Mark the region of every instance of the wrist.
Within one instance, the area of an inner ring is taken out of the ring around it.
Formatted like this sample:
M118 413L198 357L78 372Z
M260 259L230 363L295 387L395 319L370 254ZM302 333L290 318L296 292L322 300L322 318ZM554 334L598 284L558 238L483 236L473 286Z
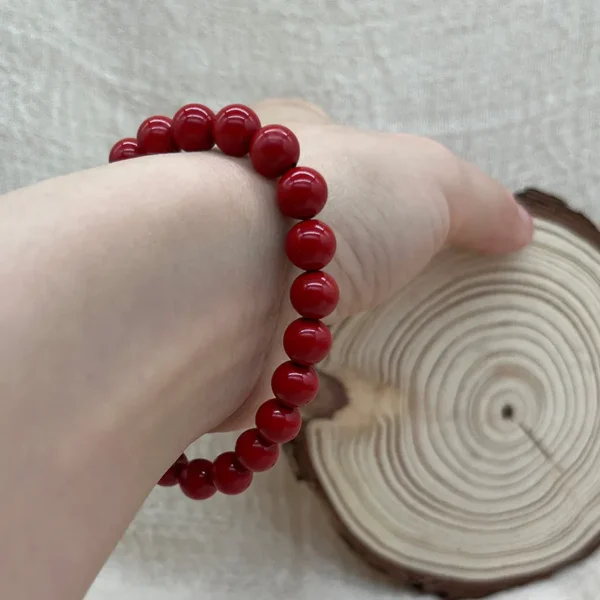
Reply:
M4 299L6 324L17 344L5 368L29 378L28 390L43 397L54 394L64 402L70 388L74 403L107 406L132 416L144 411L146 421L171 432L184 444L228 417L254 385L260 357L272 336L287 267L280 251L286 229L271 201L272 185L253 174L243 163L214 154L151 157L98 169L47 182L3 197L3 251L11 271L4 273L4 287L16 291ZM47 361L50 355L61 359L47 377L26 374L28 364ZM31 239L22 235L32 231Z

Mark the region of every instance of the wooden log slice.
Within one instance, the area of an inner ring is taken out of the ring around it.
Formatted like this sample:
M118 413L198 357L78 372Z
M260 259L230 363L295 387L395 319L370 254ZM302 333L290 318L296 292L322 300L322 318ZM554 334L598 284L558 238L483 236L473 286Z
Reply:
M305 415L307 421L298 439L288 447L300 478L310 481L325 501L342 536L366 561L405 585L449 599L478 598L549 575L564 566L585 557L600 544L600 234L593 224L557 199L530 189L519 197L535 216L536 231L533 245L510 257L493 258L446 250L413 283L377 309L347 320L334 328L335 346L324 368L320 395Z

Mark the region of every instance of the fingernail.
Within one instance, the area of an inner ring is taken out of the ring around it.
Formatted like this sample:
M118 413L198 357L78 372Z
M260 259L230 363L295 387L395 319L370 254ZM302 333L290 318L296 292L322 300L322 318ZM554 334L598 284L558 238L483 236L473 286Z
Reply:
M525 208L525 207L518 203L517 203L519 215L522 221L531 227L532 223L532 218L530 214Z
M523 245L528 245L532 241L534 233L534 224L533 219L531 215L524 206L517 202L518 212L520 218L523 224L523 238L524 242Z

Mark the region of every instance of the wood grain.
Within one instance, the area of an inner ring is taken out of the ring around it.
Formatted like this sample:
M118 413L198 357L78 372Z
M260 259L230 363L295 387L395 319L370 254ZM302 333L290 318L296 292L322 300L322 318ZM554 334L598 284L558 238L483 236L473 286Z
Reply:
M538 579L585 557L600 545L600 260L600 232L585 216L570 210L563 200L529 189L517 196L536 218L536 235L530 248L509 257L488 258L451 250L443 252L416 281L376 310L348 319L334 329L334 351L323 366L320 396L305 412L305 425L298 439L287 447L299 477L309 482L325 503L342 538L366 561L402 584L449 599L478 598Z

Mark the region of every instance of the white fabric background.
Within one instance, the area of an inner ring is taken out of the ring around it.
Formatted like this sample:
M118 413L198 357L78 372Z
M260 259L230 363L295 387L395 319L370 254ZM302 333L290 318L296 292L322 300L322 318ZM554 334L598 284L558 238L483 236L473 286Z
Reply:
M513 188L533 184L565 196L600 219L598 156L600 152L600 4L597 0L345 0L164 0L155 3L138 0L0 0L0 193L48 177L105 162L110 145L121 136L134 134L141 118L157 112L171 114L184 102L198 100L215 107L234 101L252 102L267 96L303 96L325 107L337 120L358 125L415 132L436 137ZM89 600L290 599L405 600L414 596L374 577L340 544L311 493L295 483L283 461L274 472L257 478L251 494L194 505L172 491L155 490L89 594ZM600 594L600 556L547 582L500 596L496 600L596 600ZM196 451L213 454L231 444L230 437L201 440Z

